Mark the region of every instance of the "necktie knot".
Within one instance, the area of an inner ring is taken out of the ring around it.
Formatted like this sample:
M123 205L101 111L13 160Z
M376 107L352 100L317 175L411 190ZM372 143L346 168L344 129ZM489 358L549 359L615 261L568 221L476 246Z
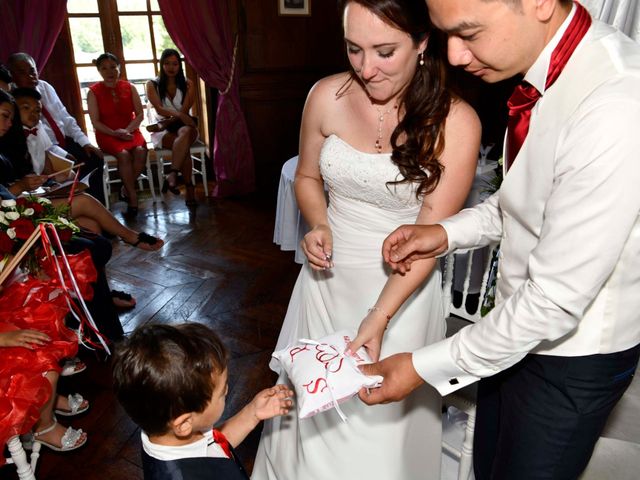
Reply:
M508 101L509 114L512 116L526 110L531 110L535 104L541 97L540 92L533 86L527 82L522 81L515 89Z
M515 89L508 102L509 114L507 132L507 151L505 157L507 170L511 167L528 134L532 111L533 108L541 96L537 89L527 82L522 81ZM576 11L574 16L555 49L552 53L545 84L547 90L557 79L566 65L577 46L585 35L591 24L591 17L584 7L578 3L575 3Z
M25 137L29 137L31 135L37 136L37 131L38 131L37 127L31 128L23 127L23 130Z

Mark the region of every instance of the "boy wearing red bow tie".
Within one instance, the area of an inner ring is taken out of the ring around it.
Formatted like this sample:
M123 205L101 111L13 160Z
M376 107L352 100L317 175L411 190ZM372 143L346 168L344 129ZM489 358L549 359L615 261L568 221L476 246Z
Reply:
M42 105L40 100L41 96L36 90L27 88L16 88L12 92L19 110L20 118L23 126L23 130L26 137L27 146L31 159L33 170L36 175L45 175L55 172L47 155L48 151L60 157L67 158L73 161L73 157L58 145L53 144L43 128L41 120ZM55 177L55 180L59 182L67 180L72 172L68 172Z
M230 480L248 480L248 476L237 458L233 449L263 420L288 413L292 405L293 392L281 384L260 392L241 411L224 422L218 430L213 428L223 414L227 392L227 358L226 349L212 330L202 324L189 323L176 326L162 325L146 325L137 329L128 339L118 346L114 360L114 387L119 400L130 417L141 427L143 467L145 480L195 480L215 478Z

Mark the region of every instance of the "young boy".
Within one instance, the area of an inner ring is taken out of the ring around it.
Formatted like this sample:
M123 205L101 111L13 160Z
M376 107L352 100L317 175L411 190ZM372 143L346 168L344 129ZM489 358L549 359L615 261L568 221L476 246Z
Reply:
M53 144L45 131L40 119L42 111L41 96L35 89L25 88L16 88L11 92L15 99L17 104L21 121L26 138L27 146L31 159L34 173L37 175L44 175L52 173L54 171L50 161L47 156L48 151L58 156L74 160L74 158L63 149L57 145ZM58 181L64 181L69 177L70 173L65 172L55 179Z
M145 480L181 479L186 480L215 479L231 480L248 478L232 447L238 445L262 420L288 413L292 405L293 392L282 384L259 392L250 403L216 430L212 428L223 413L227 391L227 365L226 350L216 335L206 326L195 322L176 326L160 325L146 325L139 328L117 348L114 360L114 387L119 400L130 417L141 427L143 467Z

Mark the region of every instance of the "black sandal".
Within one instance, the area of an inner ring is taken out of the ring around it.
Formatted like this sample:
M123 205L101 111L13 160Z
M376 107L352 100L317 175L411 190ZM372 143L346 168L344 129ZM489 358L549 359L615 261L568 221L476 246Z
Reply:
M122 186L119 191L118 194L119 200L124 201L128 203L129 199L128 195L125 194L126 190L124 186Z
M185 184L186 190L186 197L187 197L185 201L186 206L190 208L196 207L198 204L195 198L195 187L193 183L188 183L190 184Z
M128 217L136 217L139 211L138 206L132 205L128 205L125 214Z
M160 245L156 248L146 249L144 250L156 250L160 249L164 245L164 241L156 237L150 235L144 232L140 232L137 237L137 241L134 243L124 242L130 244L131 246L140 248L139 245L142 244L146 244L152 247L158 244Z
M113 300L117 299L130 304L126 305L116 305L117 308L125 309L129 309L134 308L136 304L133 298L129 293L117 290L111 290L110 294ZM115 305L115 300L114 303Z
M162 193L167 193L167 191L169 191L175 195L180 195L180 191L178 187L174 184L173 186L169 184L168 179L168 175L164 180L162 187ZM177 182L180 171L172 168L169 174L174 173L175 175L176 182Z

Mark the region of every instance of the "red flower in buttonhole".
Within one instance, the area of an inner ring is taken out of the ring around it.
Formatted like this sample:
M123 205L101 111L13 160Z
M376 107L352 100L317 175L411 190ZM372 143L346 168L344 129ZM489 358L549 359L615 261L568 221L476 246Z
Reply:
M34 231L36 227L32 220L25 218L18 218L10 223L9 227L15 229L16 238L22 240L27 240Z
M10 237L3 231L0 231L0 255L3 255L11 253L13 249L14 244Z

